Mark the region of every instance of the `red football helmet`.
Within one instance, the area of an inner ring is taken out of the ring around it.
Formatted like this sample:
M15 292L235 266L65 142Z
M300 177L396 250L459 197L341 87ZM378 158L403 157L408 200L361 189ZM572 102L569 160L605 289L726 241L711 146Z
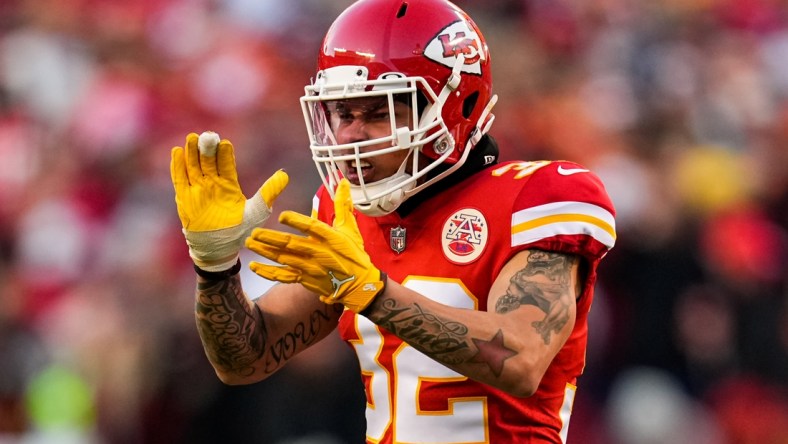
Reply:
M332 192L341 175L337 162L344 162L358 170L359 184L351 186L354 203L359 211L373 216L391 213L407 198L454 171L462 165L473 147L488 130L494 118L490 112L497 99L493 94L488 48L478 27L465 12L446 0L359 0L346 9L334 22L325 36L318 60L318 72L312 84L307 86L301 101L315 163L326 187ZM337 103L358 99L368 100L375 97L388 106L391 130L386 137L350 143L338 143L335 131ZM383 180L365 184L361 170L366 158L407 149L410 153L397 173ZM410 105L413 114L406 125L394 117L394 105L397 101ZM436 169L442 163L448 167Z

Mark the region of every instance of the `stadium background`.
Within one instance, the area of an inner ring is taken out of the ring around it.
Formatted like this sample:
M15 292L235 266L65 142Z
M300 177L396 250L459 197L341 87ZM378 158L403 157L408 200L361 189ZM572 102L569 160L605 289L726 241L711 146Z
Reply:
M329 23L350 0L1 0L0 5L0 443L345 443L359 438L363 426L358 383L349 349L334 339L301 358L266 383L248 387L225 387L215 378L203 354L192 318L194 277L180 231L168 172L169 150L189 132L212 129L235 142L244 189L249 194L275 169L285 167L293 179L276 207L307 211L318 179L308 153L298 98L313 72L316 50ZM491 47L495 88L500 97L493 129L507 159L572 159L593 168L604 179L618 209L618 243L603 264L592 317L587 373L581 382L570 429L571 444L784 444L788 442L788 252L788 3L778 0L489 0L457 2L478 21ZM264 290L265 283L244 274L250 293Z

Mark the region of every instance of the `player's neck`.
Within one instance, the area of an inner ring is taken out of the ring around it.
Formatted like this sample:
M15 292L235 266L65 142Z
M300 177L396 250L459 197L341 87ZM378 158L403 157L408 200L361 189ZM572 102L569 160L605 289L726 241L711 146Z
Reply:
M490 135L485 135L472 150L465 162L458 170L408 199L396 210L400 217L405 217L424 202L441 193L447 189L459 183L485 168L498 162L499 151L497 143ZM439 173L449 166L443 166L443 168L436 168L435 174Z

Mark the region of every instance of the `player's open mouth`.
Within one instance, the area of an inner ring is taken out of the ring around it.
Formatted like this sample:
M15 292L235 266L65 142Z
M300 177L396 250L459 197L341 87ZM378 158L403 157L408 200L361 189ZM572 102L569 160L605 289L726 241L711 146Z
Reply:
M354 185L359 185L360 183L359 171L358 167L360 166L361 176L366 184L373 181L374 171L374 167L369 163L363 160L359 162L354 161L346 162L345 166L343 169L345 177Z

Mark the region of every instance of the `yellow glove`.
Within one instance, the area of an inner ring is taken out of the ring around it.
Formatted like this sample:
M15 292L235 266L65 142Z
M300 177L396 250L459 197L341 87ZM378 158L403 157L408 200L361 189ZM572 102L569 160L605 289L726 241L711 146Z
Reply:
M175 201L191 257L196 265L205 271L216 272L227 270L236 264L243 241L255 226L262 225L270 215L272 204L288 183L288 175L283 171L277 171L262 186L254 196L247 200L243 194L238 181L233 145L227 140L220 140L216 133L206 132L199 136L194 133L188 134L184 147L174 147L171 152L171 176L175 191Z
M285 283L300 283L306 288L320 295L320 300L326 304L341 303L347 308L357 313L362 312L385 287L387 277L373 265L363 246L363 242L353 212L353 207L348 181L344 178L338 186L334 200L335 210L335 219L332 227L320 221L292 211L281 212L280 222L309 235L305 237L270 229L255 229L245 245L251 250L282 265L282 266L252 262L249 268L264 278Z

